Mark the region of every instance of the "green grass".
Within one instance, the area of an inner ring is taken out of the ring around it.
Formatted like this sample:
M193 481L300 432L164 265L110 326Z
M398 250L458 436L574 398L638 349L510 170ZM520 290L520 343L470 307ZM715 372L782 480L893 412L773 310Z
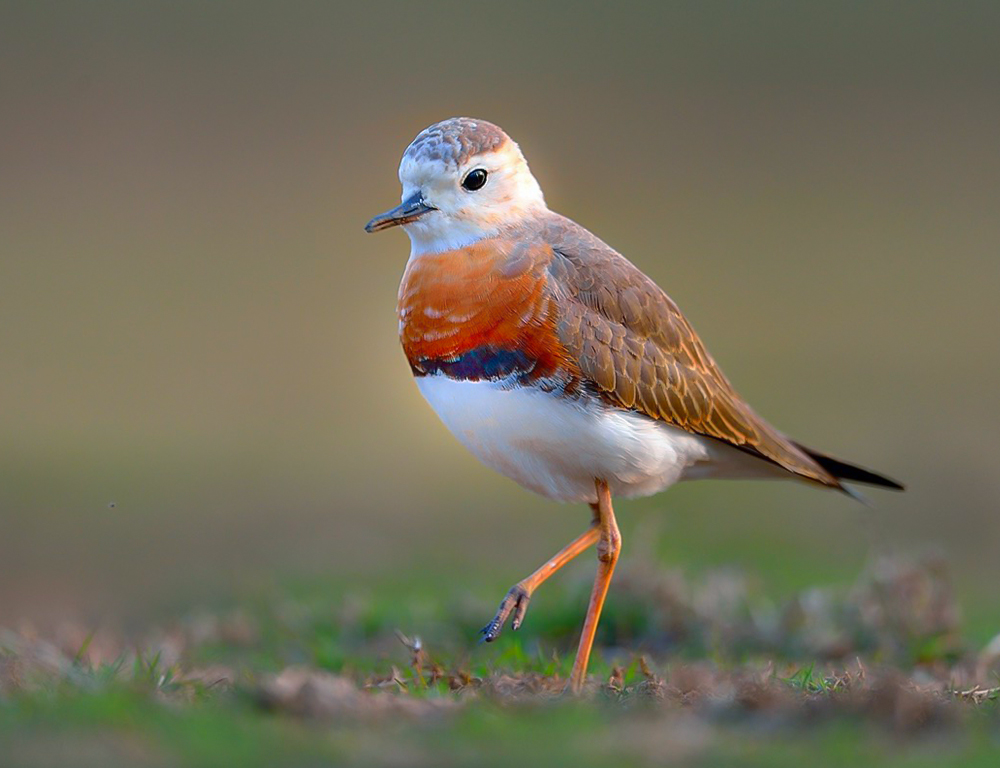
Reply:
M603 702L505 706L492 701L473 704L451 719L428 722L387 721L306 723L258 709L244 694L223 693L179 707L158 702L152 687L116 685L93 691L66 691L15 699L0 707L0 728L6 765L78 765L305 766L329 764L455 765L474 764L482 766L571 764L580 766L672 764L705 765L794 766L890 765L895 766L994 766L998 750L996 724L981 716L958 733L931 733L907 740L855 719L795 728L755 721L707 726L682 713L622 710Z
M825 593L823 613L790 616L788 606L774 606L761 586L727 571L680 582L654 568L625 569L611 596L591 670L594 682L588 699L579 702L558 694L570 668L588 586L584 579L552 583L533 602L523 629L486 646L476 636L501 595L479 585L399 584L292 583L191 613L135 639L92 627L79 631L77 645L68 647L12 633L0 634L0 766L314 765L605 765L864 766L997 765L1000 731L996 690L973 703L958 700L942 680L959 673L975 649L918 607L938 596L939 584L923 570L898 567L870 594L862 584L836 586ZM275 675L291 668L304 670L309 679L347 685L345 698L284 700L274 695ZM859 617L858 605L888 589L888 600L907 609L903 621L875 629ZM827 623L837 642L848 643L839 659L818 657ZM921 597L905 603L906 589Z

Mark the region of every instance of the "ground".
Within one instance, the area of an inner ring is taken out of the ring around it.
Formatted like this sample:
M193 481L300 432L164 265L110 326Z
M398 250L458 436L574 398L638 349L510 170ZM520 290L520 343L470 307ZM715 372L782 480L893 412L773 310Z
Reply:
M1000 640L978 649L963 638L960 616L943 562L928 560L875 560L853 584L807 589L778 604L768 598L755 579L733 570L709 570L694 578L642 561L623 565L609 599L585 696L576 701L563 693L588 587L583 575L539 592L519 633L505 632L494 644L477 644L477 631L495 608L484 585L370 584L361 589L340 584L286 584L219 606L187 613L159 628L125 631L70 623L44 630L26 626L0 631L0 762L5 766L317 765L340 764L420 766L537 764L612 765L933 765L994 766L1000 758Z

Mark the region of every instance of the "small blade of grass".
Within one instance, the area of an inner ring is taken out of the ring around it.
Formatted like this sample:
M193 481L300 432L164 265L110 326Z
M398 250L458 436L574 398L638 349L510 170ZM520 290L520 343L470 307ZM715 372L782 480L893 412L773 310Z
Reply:
M90 646L96 634L96 629L90 632L85 638L73 659L73 665L80 665Z

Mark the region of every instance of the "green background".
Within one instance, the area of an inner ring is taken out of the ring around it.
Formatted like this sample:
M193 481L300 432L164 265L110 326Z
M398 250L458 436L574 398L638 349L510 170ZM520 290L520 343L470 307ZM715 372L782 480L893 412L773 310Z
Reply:
M792 483L721 482L683 485L657 497L618 504L627 560L637 549L689 570L730 562L760 573L775 598L805 584L852 581L874 549L942 551L954 570L973 639L986 641L1000 626L998 425L1000 194L1000 6L994 3L61 3L4 3L0 19L0 625L72 618L122 622L292 578L321 578L348 585L475 582L490 602L583 528L590 512L537 498L479 465L449 435L417 393L396 339L395 293L409 247L401 231L367 237L363 223L398 200L396 165L405 146L427 124L462 113L498 122L520 143L553 208L582 223L634 261L679 303L739 390L766 417L798 439L906 481L907 494L871 493L873 508Z

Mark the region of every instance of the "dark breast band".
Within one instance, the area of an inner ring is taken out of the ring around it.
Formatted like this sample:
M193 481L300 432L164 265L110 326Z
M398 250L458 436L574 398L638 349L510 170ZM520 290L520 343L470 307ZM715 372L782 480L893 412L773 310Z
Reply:
M438 358L420 359L410 363L414 376L441 374L456 380L473 381L489 380L494 381L511 378L515 378L520 383L528 383L536 364L522 351L500 348L490 345L474 348L454 358Z

